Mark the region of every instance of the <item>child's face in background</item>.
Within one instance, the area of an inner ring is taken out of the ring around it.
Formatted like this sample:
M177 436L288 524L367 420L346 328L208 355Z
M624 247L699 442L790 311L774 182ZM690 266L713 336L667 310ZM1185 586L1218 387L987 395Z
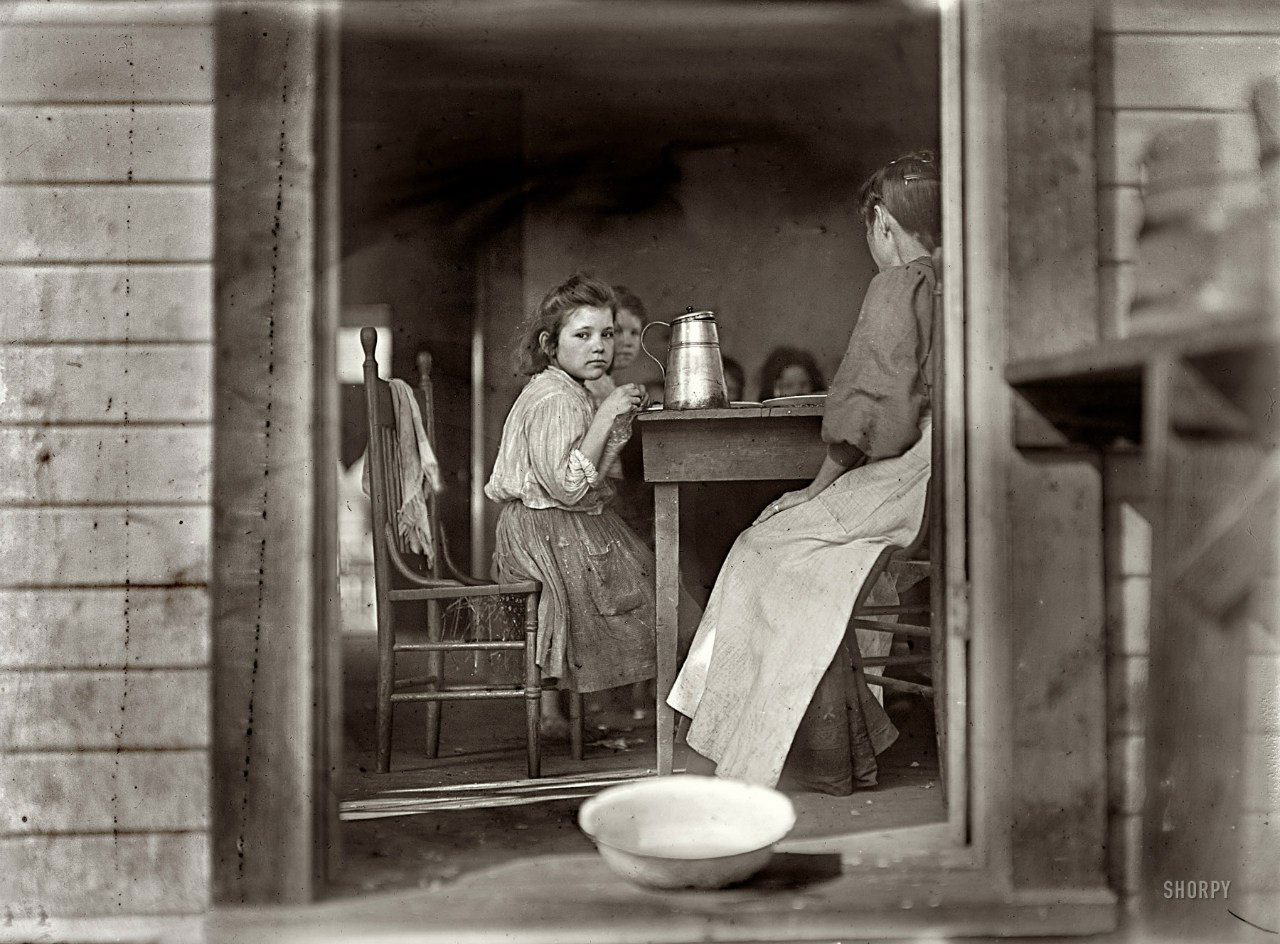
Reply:
M614 318L609 309L585 306L575 310L566 318L561 327L553 362L571 376L581 381L600 379L609 368L614 356Z
M784 368L774 385L773 396L793 396L810 394L814 392L812 381L806 369L800 365L792 364Z
M640 351L640 337L643 326L639 318L629 310L623 309L618 312L616 323L615 344L613 368L623 368L629 366L636 358Z
M726 372L725 377L727 395L730 401L741 401L743 392L742 384L734 374Z

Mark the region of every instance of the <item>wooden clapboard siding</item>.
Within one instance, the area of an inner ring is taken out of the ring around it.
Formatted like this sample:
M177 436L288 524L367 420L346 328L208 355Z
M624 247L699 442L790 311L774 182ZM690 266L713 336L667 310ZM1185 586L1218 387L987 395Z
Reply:
M121 587L100 589L26 590L0 590L0 669L134 668L154 666L207 667L209 654L208 624L210 603L204 588L168 588Z
M1142 814L1113 812L1108 819L1108 871L1111 885L1117 892L1129 897L1128 907L1132 909L1132 900L1140 891L1142 836Z
M1136 235L1141 224L1141 159L1154 137L1188 121L1214 121L1220 133L1219 161L1225 173L1252 173L1257 167L1257 143L1249 107L1249 89L1260 77L1280 72L1280 5L1234 0L1212 5L1181 0L1114 0L1100 5L1097 23L1097 159L1099 194L1099 325L1104 334L1117 336L1178 328L1154 317L1130 316ZM1150 664L1148 613L1151 602L1151 534L1138 512L1113 491L1108 504L1108 659L1110 875L1117 888L1134 895L1142 888L1141 862L1146 736L1144 715ZM1270 756L1273 763L1246 762L1245 809L1275 810L1273 785L1280 770L1270 733L1250 733L1245 759ZM1249 703L1260 702L1256 719L1275 709L1262 695L1268 678L1267 654L1255 653L1246 676ZM1258 640L1274 639L1264 630L1254 634Z
M207 670L201 668L121 671L74 671L0 672L0 750L25 751L192 749L206 748L209 741L209 699Z
M1150 599L1150 575L1126 575L1119 573L1108 573L1108 580L1111 591L1108 602L1110 629L1108 636L1108 650L1118 657L1144 657L1148 651L1148 615Z
M1248 107L1250 88L1259 78L1275 73L1280 56L1280 21L1271 34L1252 35L1103 33L1099 38L1099 88L1109 97L1105 104L1118 109L1172 109L1230 113Z
M74 102L148 103L211 102L213 91L211 26L150 26L108 27L92 24L57 26L31 24L0 30L0 102L42 104Z
M0 508L0 586L10 587L117 584L184 585L208 583L210 512L207 506L126 508L111 506L100 508Z
M0 898L24 911L38 907L45 914L71 916L103 916L149 914L188 914L202 910L207 902L208 868L208 837L204 831L142 835L89 835L0 838L0 860L6 867L0 871Z
M1098 137L1097 142L1100 217L1099 254L1100 325L1111 337L1177 328L1157 318L1131 318L1132 262L1141 215L1139 192L1141 159L1152 138L1189 120L1212 120L1220 127L1220 162L1225 173L1250 173L1257 169L1257 144L1249 104L1249 89L1260 77L1280 72L1280 5L1236 0L1210 5L1181 0L1115 0L1100 5L1097 40Z
M209 903L209 605L213 198L213 46L210 3L55 3L9 3L0 19L0 334L0 453L8 473L0 498L0 747L9 750L0 820L0 902L35 903L52 918L198 913Z
M1108 725L1110 737L1115 741L1142 736L1144 729L1148 668L1147 655L1119 655L1112 653L1109 658L1108 671ZM1122 751L1129 749L1122 747Z
M1246 757L1250 759L1243 772L1243 791L1244 809L1251 813L1273 813L1280 808L1280 733L1272 732L1265 733L1255 732L1246 735Z
M207 422L211 417L211 345L138 345L112 343L92 345L13 346L0 350L0 423L92 422L96 423L157 422Z
M1149 622L1152 557L1152 526L1132 501L1139 497L1129 493L1130 480L1124 473L1128 457L1113 457L1106 465L1104 520L1104 549L1107 622L1107 699L1108 875L1114 889L1129 896L1138 893L1141 881L1142 811L1145 798L1146 701L1149 666Z
M1280 32L1280 12L1270 0L1216 0L1212 3L1183 0L1114 0L1099 6L1098 23L1105 32L1117 32L1171 35L1220 34L1272 34Z
M158 181L209 182L212 178L211 105L0 105L0 182L139 182Z
M211 209L211 187L207 184L182 184L24 185L0 184L0 218L7 222L0 230L0 261L37 262L45 259L92 262L115 260L208 261L212 254Z
M210 430L201 424L190 427L0 427L0 461L8 472L0 481L0 505L41 505L122 503L137 506L152 503L207 504L209 500Z
M1280 733L1280 662L1274 654L1249 654L1246 660L1244 684L1249 715L1245 720L1246 731L1262 733Z
M1146 149L1154 138L1188 121L1213 120L1218 124L1221 136L1221 159L1224 172L1242 174L1257 171L1258 147L1253 118L1242 109L1238 111L1210 115L1192 110L1173 110L1101 109L1098 116L1098 163L1099 185L1138 185L1142 182L1141 165Z
M6 760L6 776L0 780L0 836L98 832L111 833L205 830L209 820L209 762L206 750L170 751L155 753L115 750L16 754Z
M1145 755L1145 738L1138 733L1113 738L1109 745L1110 761L1123 763L1125 771L1136 771L1135 776L1109 778L1109 808L1111 815L1126 815L1141 814L1144 800L1144 779L1142 772Z
M213 275L209 264L181 264L133 266L127 264L112 264L0 266L0 297L6 300L0 311L0 341L18 341L26 343L131 339L135 341L210 341Z

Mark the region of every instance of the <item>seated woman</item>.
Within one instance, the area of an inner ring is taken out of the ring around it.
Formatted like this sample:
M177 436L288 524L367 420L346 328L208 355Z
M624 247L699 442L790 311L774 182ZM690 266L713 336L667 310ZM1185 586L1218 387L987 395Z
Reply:
M761 400L776 397L805 395L822 392L825 388L825 381L813 355L801 349L789 347L777 347L769 353L761 369L759 384L759 395Z
M578 274L549 292L524 330L517 353L520 369L531 378L513 405L505 423L493 472L484 492L488 498L503 505L497 522L493 572L500 581L536 580L542 584L538 615L537 661L545 676L558 679L561 687L578 692L593 692L646 680L655 675L655 564L652 552L609 506L614 487L599 471L613 461L631 434L631 420L644 403L644 393L635 383L618 386L597 407L585 385L603 376L613 357L616 298L610 286ZM568 729L554 692L546 692L542 702L543 733L562 737ZM692 615L684 638L690 637L700 611L692 599L684 599L681 608Z
M722 775L769 785L777 783L791 753L789 772L807 785L836 794L876 783L876 757L898 734L860 674L851 670L854 654L842 651L851 609L880 551L888 544L909 544L922 524L930 463L929 405L935 272L931 254L940 242L939 177L933 156L922 152L899 158L876 173L862 186L862 208L870 249L879 271L870 284L857 323L827 399L822 431L829 450L812 485L779 498L737 539L718 578L690 652L668 701L690 719L686 742ZM874 636L858 631L859 647L865 656ZM897 602L891 586L875 603Z

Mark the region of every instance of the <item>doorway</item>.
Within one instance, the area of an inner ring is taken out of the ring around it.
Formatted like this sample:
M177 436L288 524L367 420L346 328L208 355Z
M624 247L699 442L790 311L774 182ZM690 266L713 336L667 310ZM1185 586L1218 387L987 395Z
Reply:
M487 569L494 509L478 497L521 380L509 367L509 338L543 292L575 270L587 269L638 292L656 319L694 307L717 311L726 353L744 364L747 397L760 397L757 376L770 349L802 339L831 378L873 271L857 209L857 185L871 170L906 149L940 146L939 13L904 3L866 4L664 5L661 17L647 4L528 9L475 6L346 4L342 9L340 164L342 330L374 323L389 330L390 374L414 381L421 351L432 354L441 465L448 491L441 518L464 567L481 576ZM432 811L389 820L347 820L337 893L440 883L510 858L590 849L572 821L578 799ZM441 761L430 761L421 753L421 717L397 709L394 786L380 785L368 762L373 731L368 622L344 596L344 722L344 797L518 777L522 747L519 709L447 711ZM963 785L944 803L928 710L908 698L897 703L904 748L895 768L901 798L888 789L835 804L813 801L812 847L829 848L853 835L898 827L927 827L950 843L963 836ZM724 497L708 491L685 525L695 548L691 580L708 588L733 536L771 496L768 488ZM651 727L621 692L592 712L587 772L640 766L652 751ZM349 484L357 477L361 441L358 387L341 390L341 466ZM548 745L548 760L573 774L565 746ZM480 675L503 667L472 662L459 668ZM963 536L963 517L949 523Z

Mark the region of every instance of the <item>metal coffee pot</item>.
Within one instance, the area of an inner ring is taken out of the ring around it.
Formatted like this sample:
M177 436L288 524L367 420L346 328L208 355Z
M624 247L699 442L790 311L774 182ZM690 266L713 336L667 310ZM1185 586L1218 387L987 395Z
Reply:
M663 371L665 386L664 408L677 410L720 408L729 406L714 312L708 311L694 312L689 308L689 313L667 322L655 321L647 325L641 335L641 348ZM666 367L644 346L644 332L656 324L663 324L671 329Z

